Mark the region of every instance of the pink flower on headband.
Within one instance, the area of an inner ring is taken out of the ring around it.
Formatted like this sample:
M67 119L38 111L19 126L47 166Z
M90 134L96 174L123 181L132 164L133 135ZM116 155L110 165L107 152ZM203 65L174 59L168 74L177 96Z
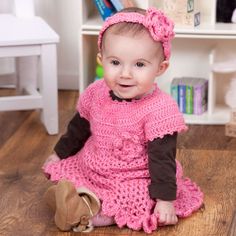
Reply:
M175 34L174 33L173 28L174 30L174 23L169 19L165 16L163 12L154 8L149 8L147 11L146 15L145 20L143 24L149 31L152 37L155 41L159 41L162 42L164 50L165 57L168 59L170 56L170 43L171 39L173 39Z
M153 8L149 8L147 11L147 14L145 18L144 25L149 31L154 40L159 41L168 41L174 37L174 33L173 30L174 26L173 22L168 19L164 14L162 11L159 11Z
M101 51L101 49L102 37L107 28L108 28L112 25L122 22L128 22L141 24L146 28L147 28L150 33L151 37L156 41L158 41L162 43L164 51L165 58L168 60L170 56L171 46L171 39L173 39L175 34L174 33L174 24L170 19L165 16L163 12L154 8L148 8L145 15L135 12L123 12L117 13L111 17L107 18L99 34L98 41L98 46Z

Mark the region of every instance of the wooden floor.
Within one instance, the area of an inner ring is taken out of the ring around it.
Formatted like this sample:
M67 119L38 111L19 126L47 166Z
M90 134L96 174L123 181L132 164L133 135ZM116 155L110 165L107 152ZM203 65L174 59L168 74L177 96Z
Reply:
M56 136L49 136L40 122L38 111L28 111L26 112L0 112L0 235L19 236L36 236L40 235L45 236L50 235L67 236L76 234L71 232L65 233L61 232L55 227L52 214L41 197L50 184L45 178L41 171L41 167L44 161L50 153L60 134ZM179 136L177 157L182 164L186 175L194 181L198 183L205 195L205 208L197 212L187 219L181 219L176 226L161 227L151 235L158 236L173 236L177 235L186 236L236 236L236 138L224 137L224 126L191 126L188 132ZM72 116L74 112L74 107L78 93L71 91L61 91L59 96L60 112L60 133L62 133L68 121ZM137 233L126 228L120 229L115 226L110 227L104 227L95 229L90 235L98 236L107 235L114 235L131 236L146 235L141 231ZM4 93L0 90L0 97Z

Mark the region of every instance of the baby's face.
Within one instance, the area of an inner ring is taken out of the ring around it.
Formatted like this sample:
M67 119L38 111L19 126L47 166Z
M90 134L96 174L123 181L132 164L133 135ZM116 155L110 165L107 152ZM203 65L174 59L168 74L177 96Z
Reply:
M139 98L151 91L156 77L164 72L162 67L163 59L163 53L161 49L161 44L154 42L148 34L144 33L136 36L126 35L117 35L112 33L108 33L104 41L104 47L102 51L101 61L104 68L104 78L108 86L118 97L127 99L130 98Z

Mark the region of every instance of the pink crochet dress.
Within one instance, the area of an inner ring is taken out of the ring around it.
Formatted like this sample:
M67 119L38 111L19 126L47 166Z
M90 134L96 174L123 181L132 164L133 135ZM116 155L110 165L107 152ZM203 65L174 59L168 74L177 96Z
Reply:
M102 79L90 85L85 92L81 95L77 108L81 115L89 121L92 134L87 141L84 147L75 155L61 161L47 165L44 170L46 174L50 174L50 179L55 182L61 179L67 179L74 183L76 187L85 186L93 191L102 200L102 214L113 217L119 227L127 226L132 229L137 230L143 229L145 232L150 233L158 228L158 217L153 212L155 202L149 197L148 186L150 183L150 177L148 169L147 142L158 137L161 138L165 135L183 131L187 129L182 116L176 104L171 97L163 92L156 86L154 91L150 94L138 100L134 100L130 102L122 101L113 101L109 95L109 89ZM198 186L189 180L182 177L182 170L180 165L177 161L177 198L174 203L178 217L184 217L189 216L192 212L200 208L203 200L203 195Z

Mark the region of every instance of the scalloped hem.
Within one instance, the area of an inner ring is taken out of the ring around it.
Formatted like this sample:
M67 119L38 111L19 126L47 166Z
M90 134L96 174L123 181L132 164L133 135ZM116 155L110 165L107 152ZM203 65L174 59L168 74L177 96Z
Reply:
M139 216L138 217L129 212L124 208L123 210L121 205L115 203L116 196L112 194L113 195L106 196L106 198L101 197L98 192L97 196L101 198L102 202L102 213L110 217L114 217L116 224L121 228L125 226L133 230L143 230L148 234L154 232L158 227L158 218L156 215L152 214L150 209L153 209L153 205L155 204L153 200L147 200L147 204L145 213L135 214ZM202 207L203 201L203 194L198 186L188 178L181 178L182 174L182 170L181 166L177 161L177 198L174 203L176 211L176 215L181 218L185 218L191 215L196 211ZM49 178L52 182L56 182L63 178L68 180L74 183L77 188L79 183L77 183L75 179L63 172L57 173L53 166L49 165L45 167L44 166L43 170L45 174L50 176ZM90 189L95 192L96 189Z
M132 217L132 215L128 215L124 208L124 210L118 210L119 207L114 205L108 200L104 198L102 205L102 213L110 217L114 217L116 224L121 228L125 226L133 230L137 231L142 230L146 233L150 234L158 228L158 216L154 214L148 214L143 216L143 218L137 217ZM188 217L201 208L203 203L203 194L198 186L188 178L180 179L178 185L180 189L179 189L177 197L178 197L174 204L176 211L176 215L180 218L184 218Z

